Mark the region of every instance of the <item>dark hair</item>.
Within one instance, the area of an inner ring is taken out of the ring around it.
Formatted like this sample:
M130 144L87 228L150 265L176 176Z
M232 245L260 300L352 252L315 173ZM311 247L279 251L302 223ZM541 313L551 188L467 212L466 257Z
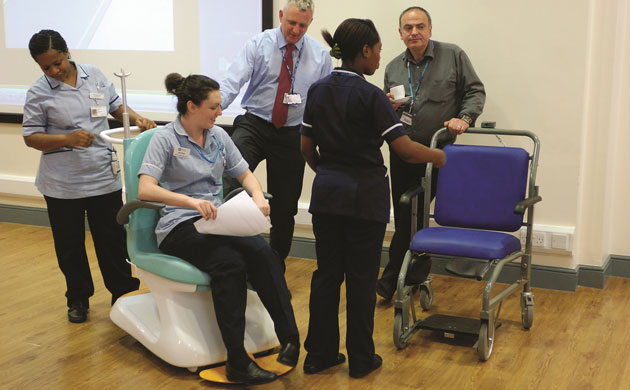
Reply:
M417 6L412 6L410 7L409 7L403 11L402 12L399 17L399 27L402 27L402 16L409 11L414 10L418 10L423 12L426 14L428 21L430 27L432 24L431 16L427 10L421 7Z
M167 92L176 96L178 100L177 105L178 112L183 115L187 113L187 102L190 101L198 106L207 98L209 93L220 89L219 85L215 80L203 75L190 75L185 78L178 73L171 73L166 76L165 83Z
M68 50L66 42L62 36L57 31L51 30L42 30L32 36L29 42L29 50L32 57L35 61L37 56L45 53L50 50L55 50L65 54Z
M343 21L337 28L333 37L326 29L322 30L322 36L334 51L336 45L341 52L341 60L353 60L362 50L365 44L371 47L378 43L380 39L379 35L373 22L368 19L359 19L351 18Z

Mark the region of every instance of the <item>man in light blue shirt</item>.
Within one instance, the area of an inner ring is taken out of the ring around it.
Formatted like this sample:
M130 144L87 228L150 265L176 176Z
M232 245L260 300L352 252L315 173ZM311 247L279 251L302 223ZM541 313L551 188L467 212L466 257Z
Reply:
M240 105L248 112L235 118L232 138L253 172L262 159L267 161L267 191L273 195L271 202L271 224L270 244L284 262L290 250L294 227L294 217L297 213L297 205L301 192L305 164L300 151L300 127L309 87L316 81L330 74L332 67L331 59L326 49L311 37L304 35L312 21L314 9L313 0L289 0L279 13L280 27L263 32L251 38L227 72L227 76L221 83L222 108L228 108L246 82L250 82ZM238 182L224 175L225 193L238 186Z

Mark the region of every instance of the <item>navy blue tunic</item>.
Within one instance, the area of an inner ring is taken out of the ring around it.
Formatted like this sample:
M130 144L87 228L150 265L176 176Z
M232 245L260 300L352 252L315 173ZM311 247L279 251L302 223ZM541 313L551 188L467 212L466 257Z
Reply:
M401 136L406 135L402 124L383 91L366 81L362 75L336 67L331 74L315 83L310 87L300 134L312 138L320 153L316 176L313 183L309 212L348 216L387 223L390 216L389 183L387 172L380 149L384 141L390 143Z

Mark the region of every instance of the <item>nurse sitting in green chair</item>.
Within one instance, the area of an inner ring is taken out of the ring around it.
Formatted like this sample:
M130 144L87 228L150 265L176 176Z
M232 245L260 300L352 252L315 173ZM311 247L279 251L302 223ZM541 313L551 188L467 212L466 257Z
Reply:
M259 367L245 352L244 341L247 279L251 283L272 318L281 347L278 361L289 366L297 365L300 347L299 336L287 287L277 255L261 236L241 237L198 233L193 223L201 218L216 219L217 208L221 203L221 178L224 171L239 181L266 217L271 210L259 183L227 133L214 123L221 112L221 97L218 83L206 76L192 75L185 77L172 72L165 79L167 91L177 97L178 118L155 133L148 147L139 174L138 196L142 200L164 202L167 206L161 210L156 232L159 248L164 253L184 259L210 275L212 295L218 324L227 352L226 374L230 381L254 384L272 381L277 375Z

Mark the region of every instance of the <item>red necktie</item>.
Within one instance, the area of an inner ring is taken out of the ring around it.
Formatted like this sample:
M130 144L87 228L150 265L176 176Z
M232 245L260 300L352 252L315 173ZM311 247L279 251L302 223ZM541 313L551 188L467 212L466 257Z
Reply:
M291 76L288 71L287 66L293 73L293 61L292 52L296 46L288 42L286 49L283 62L282 60L278 84L278 88L272 113L272 122L276 128L281 128L286 123L288 111L288 105L283 102L285 93L289 93L291 85Z

